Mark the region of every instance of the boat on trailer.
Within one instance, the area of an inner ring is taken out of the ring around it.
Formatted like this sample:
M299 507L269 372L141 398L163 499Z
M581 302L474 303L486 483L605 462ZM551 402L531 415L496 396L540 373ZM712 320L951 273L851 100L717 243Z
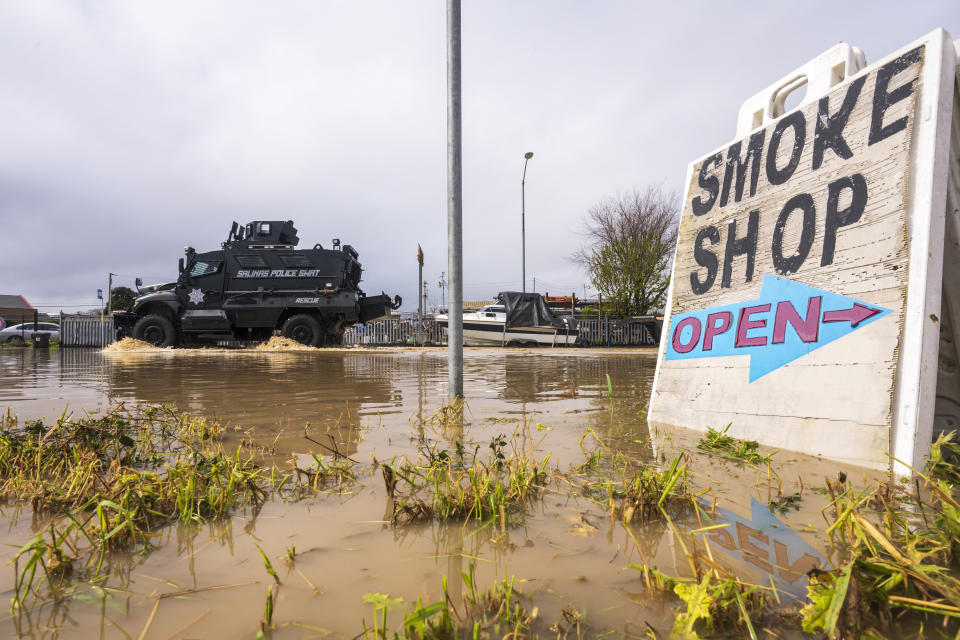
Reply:
M572 318L558 318L551 313L540 293L500 292L497 303L485 306L476 312L463 314L463 338L465 346L568 346L576 344L579 338L579 331ZM436 315L436 321L445 332L448 327L449 320L447 314Z

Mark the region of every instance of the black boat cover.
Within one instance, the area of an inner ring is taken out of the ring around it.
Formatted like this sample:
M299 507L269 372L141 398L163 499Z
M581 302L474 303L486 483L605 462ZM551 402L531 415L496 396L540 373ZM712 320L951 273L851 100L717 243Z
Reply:
M548 326L564 327L564 323L553 315L542 296L537 293L501 292L498 297L505 307L506 317L506 329L517 327Z

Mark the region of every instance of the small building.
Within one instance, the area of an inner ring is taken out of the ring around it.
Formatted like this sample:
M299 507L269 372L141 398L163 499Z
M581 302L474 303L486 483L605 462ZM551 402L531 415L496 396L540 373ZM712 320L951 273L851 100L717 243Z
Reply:
M4 319L3 325L7 326L33 320L35 309L22 295L14 294L0 294L0 318Z

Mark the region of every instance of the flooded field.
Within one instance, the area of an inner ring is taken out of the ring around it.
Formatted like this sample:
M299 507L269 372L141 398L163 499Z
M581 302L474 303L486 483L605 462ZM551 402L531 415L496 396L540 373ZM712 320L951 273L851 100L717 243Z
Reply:
M282 465L311 453L350 465L355 480L298 500L273 498L224 518L162 526L150 543L151 552L110 553L101 577L80 582L58 598L35 596L28 605L5 610L0 627L4 636L143 638L255 637L259 629L275 638L355 638L384 621L397 632L417 605L447 600L456 612L467 592L510 580L529 627L545 637L668 637L678 610L677 596L651 588L650 567L673 577L693 576L705 566L717 576L737 576L797 610L807 597L808 572L841 566L846 559L827 543L826 491L811 491L842 471L832 463L778 452L771 461L738 462L697 450L697 435L649 433L644 415L656 362L656 351L475 349L465 352L466 402L461 419L437 413L446 403L446 353L442 350L329 350L313 352L102 352L87 350L0 349L0 404L26 421L55 421L65 407L76 416L104 411L113 405L174 404L183 412L225 425L224 450L257 444L264 458ZM386 466L403 477L403 459L474 460L493 467L521 454L550 470L541 493L517 512L486 518L397 518ZM665 469L682 453L692 500L665 519L624 516L624 499L614 481L630 464ZM24 544L49 527L50 517L17 502L0 508L0 561L10 562ZM883 476L845 467L845 474L860 487L876 487ZM18 591L12 563L0 573L0 587L8 599ZM798 627L770 630L777 637L799 636ZM270 561L276 580L267 571L258 546ZM265 625L265 596L272 611Z

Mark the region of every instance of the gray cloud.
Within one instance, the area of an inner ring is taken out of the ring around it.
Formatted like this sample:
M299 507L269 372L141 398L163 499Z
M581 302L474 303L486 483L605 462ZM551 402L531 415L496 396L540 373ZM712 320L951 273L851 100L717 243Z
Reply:
M108 272L171 278L185 243L201 249L219 246L232 220L295 219L305 245L340 238L360 250L367 290L403 294L409 307L415 298L417 241L424 247L432 299L446 262L444 3L324 2L25 3L5 0L0 9L0 290L48 303L92 303ZM528 278L536 276L539 290L568 291L586 281L567 258L578 245L583 212L601 198L654 181L680 190L687 163L731 139L740 102L841 39L856 44L874 61L940 25L960 36L960 18L954 2L903 3L673 4L545 2L467 2L464 8L465 296L476 300L519 285L519 209L522 154L535 151L527 176Z

